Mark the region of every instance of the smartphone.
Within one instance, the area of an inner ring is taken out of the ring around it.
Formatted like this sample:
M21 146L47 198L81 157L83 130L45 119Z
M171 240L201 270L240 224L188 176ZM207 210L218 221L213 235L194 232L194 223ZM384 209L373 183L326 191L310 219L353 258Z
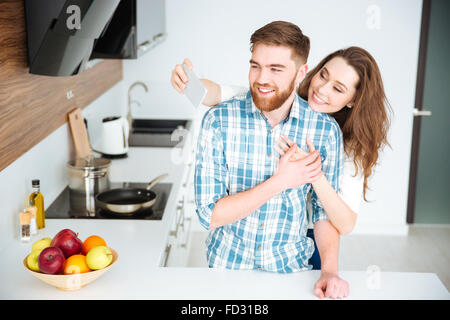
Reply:
M190 101L194 106L194 107L198 107L204 99L206 95L207 91L206 89L200 80L192 70L188 68L186 64L183 65L184 70L188 77L188 81L186 84L186 88L184 89L184 93Z

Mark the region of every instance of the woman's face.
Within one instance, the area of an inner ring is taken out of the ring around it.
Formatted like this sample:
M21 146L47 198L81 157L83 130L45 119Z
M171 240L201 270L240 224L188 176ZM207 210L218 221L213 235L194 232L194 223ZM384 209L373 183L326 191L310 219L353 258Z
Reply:
M324 113L333 113L338 111L345 107L345 106L352 107L353 99L354 98L359 77L353 67L347 64L346 60L341 57L335 57L329 61L315 74L311 80L308 92L308 104L314 111Z

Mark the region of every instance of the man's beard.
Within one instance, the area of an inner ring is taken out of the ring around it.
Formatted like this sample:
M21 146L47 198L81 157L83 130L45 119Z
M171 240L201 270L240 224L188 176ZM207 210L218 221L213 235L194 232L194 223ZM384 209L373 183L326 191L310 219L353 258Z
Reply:
M257 108L261 110L261 111L270 112L280 108L293 92L295 85L295 77L291 82L288 88L284 91L280 92L278 87L272 87L266 84L254 83L250 88L252 98ZM275 90L275 94L269 98L265 98L260 96L258 92L257 86L258 86L270 89Z

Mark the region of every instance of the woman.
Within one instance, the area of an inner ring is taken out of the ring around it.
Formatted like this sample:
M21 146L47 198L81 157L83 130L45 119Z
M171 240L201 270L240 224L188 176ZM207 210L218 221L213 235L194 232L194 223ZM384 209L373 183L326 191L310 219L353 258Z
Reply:
M314 111L327 113L333 116L341 128L343 136L345 156L344 167L340 190L337 194L323 175L313 175L314 168L305 166L305 174L300 178L304 179L304 183L311 183L321 202L331 222L341 234L347 234L353 230L362 197L367 202L366 195L368 187L368 180L378 159L379 152L384 145L389 145L387 141L387 133L389 126L388 112L390 108L386 98L380 72L375 59L364 49L355 46L344 49L338 50L328 55L313 69L307 74L297 91L298 95L307 101L309 105ZM235 96L247 94L248 89L234 86L221 86L207 79L201 79L208 91L207 95L203 101L203 105L214 106ZM181 65L177 65L172 73L171 81L173 86L178 92L182 93L188 79ZM296 156L289 160L296 161L307 154L285 137L281 137L284 142L280 141L278 152L283 156L289 147L296 148ZM189 60L185 59L187 66L192 69L192 64ZM314 150L314 146L309 142L310 153Z

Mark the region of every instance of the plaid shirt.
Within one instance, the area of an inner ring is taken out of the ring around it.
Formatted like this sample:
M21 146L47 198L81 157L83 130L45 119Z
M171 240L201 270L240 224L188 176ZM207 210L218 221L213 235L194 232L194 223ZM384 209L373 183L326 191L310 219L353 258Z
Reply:
M274 148L277 139L284 135L288 137L304 150L308 150L306 140L307 136L319 151L322 159L322 170L334 189L338 191L343 162L342 134L335 120L327 114L318 113L309 108L306 101L296 95L289 115L272 129L265 117L252 101L251 93L249 91L246 96L228 101L207 111L203 118L197 146L195 177L195 189L196 211L202 226L209 230L212 212L217 201L226 196L231 195L253 188L273 175L276 171L278 154ZM308 262L314 251L314 241L306 235L308 223L307 214L307 195L311 192L312 216L313 223L328 218L310 183L300 187L288 189L278 194L245 218L230 224L222 226L210 231L206 240L207 250L207 259L210 267L234 269L259 269L275 272L290 272L313 269Z

